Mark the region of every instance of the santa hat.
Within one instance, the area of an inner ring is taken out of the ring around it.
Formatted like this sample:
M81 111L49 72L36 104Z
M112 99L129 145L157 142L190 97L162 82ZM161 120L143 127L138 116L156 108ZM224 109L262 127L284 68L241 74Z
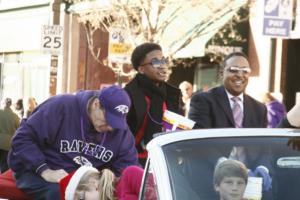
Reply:
M61 179L59 183L60 187L60 191L61 199L64 200L73 200L74 198L76 189L81 179L84 175L86 172L90 171L94 172L98 172L99 171L95 168L90 166L82 166L78 169L70 173L62 179Z

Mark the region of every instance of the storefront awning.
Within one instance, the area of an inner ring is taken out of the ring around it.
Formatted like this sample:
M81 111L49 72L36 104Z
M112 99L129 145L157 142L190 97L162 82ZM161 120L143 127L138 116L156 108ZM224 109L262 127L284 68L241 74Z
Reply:
M41 45L41 29L42 25L49 23L50 9L47 5L47 7L43 7L31 9L26 9L17 11L9 12L4 12L0 14L0 25L1 29L0 34L0 52L10 52L21 51L36 50L40 49Z

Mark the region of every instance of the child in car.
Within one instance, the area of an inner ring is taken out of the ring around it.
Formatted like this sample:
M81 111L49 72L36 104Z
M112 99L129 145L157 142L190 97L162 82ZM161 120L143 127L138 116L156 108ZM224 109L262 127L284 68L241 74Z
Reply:
M228 159L220 162L216 165L213 178L214 186L215 190L219 193L220 199L221 200L242 200L246 187L248 179L248 171L246 167L242 162L235 160Z
M96 168L89 166L82 166L72 173L63 178L60 182L60 186L61 198L63 200L117 200L115 199L124 200L137 200L142 179L143 173L143 169L137 166L129 166L123 170L120 178L117 178L111 170L107 169L103 169L99 172Z

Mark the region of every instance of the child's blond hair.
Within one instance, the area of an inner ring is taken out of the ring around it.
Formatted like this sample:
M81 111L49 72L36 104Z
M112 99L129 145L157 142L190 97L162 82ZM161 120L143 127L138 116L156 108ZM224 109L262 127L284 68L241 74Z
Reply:
M84 174L81 179L76 189L77 193L81 194L80 193L85 191L88 190L89 186L89 180L92 178L98 181L99 185L98 191L99 191L100 200L116 200L116 198L114 196L115 180L115 176L113 172L111 170L107 169L104 169L100 171L102 172L89 171Z

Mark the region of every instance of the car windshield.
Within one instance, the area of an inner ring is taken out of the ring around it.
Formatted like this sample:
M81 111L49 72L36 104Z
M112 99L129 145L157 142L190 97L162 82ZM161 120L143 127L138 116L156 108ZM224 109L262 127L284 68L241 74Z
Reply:
M220 193L216 191L216 184L213 177L216 164L222 160L231 159L242 161L248 169L248 184L246 190L253 195L258 195L258 199L270 200L268 199L279 200L285 199L294 200L300 200L300 192L299 188L300 182L300 138L274 137L233 137L229 138L216 138L187 140L173 143L163 146L163 150L167 163L172 191L173 199L192 199L211 200L220 199ZM260 186L255 186L249 189L250 181L249 177L258 177L262 180ZM236 154L237 150L242 150L240 154Z

